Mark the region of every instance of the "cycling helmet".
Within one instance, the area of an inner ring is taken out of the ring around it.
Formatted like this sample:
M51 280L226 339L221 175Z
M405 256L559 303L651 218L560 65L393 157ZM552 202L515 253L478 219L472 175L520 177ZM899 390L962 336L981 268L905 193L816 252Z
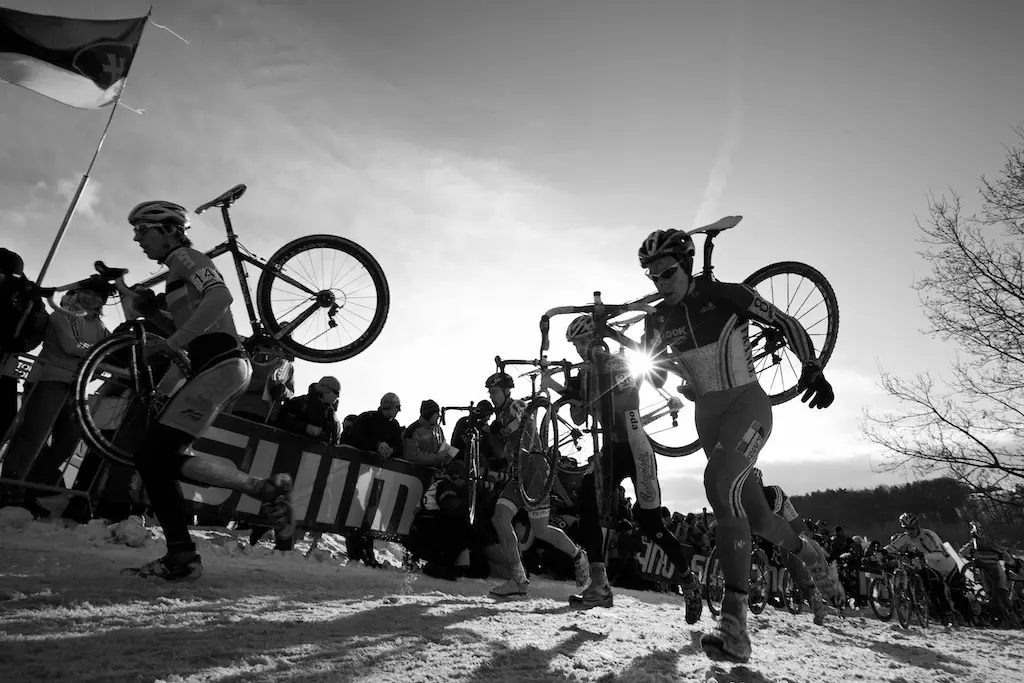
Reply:
M751 474L755 479L756 481L760 482L763 480L762 473L760 469L756 467L751 469Z
M514 386L514 380L509 374L502 372L497 372L488 377L485 382L485 388L489 389L493 387L499 387L505 389L512 389Z
M479 417L488 417L495 411L490 401L485 399L474 405L473 413Z
M641 266L645 268L656 259L668 256L683 262L688 272L692 269L692 265L695 252L695 246L693 240L685 231L672 229L655 231L649 234L638 251L638 256Z
M920 521L917 515L913 513L905 512L899 516L899 522L902 528L907 529L920 527Z
M577 339L583 337L591 337L595 330L595 325L592 316L584 314L574 319L569 325L566 332L566 341L573 342Z
M970 536L973 538L981 538L985 536L982 526L977 522L971 522L970 527Z
M161 200L154 200L140 203L131 210L128 215L128 222L133 225L143 224L158 225L167 228L176 228L182 230L190 228L187 210L178 204Z

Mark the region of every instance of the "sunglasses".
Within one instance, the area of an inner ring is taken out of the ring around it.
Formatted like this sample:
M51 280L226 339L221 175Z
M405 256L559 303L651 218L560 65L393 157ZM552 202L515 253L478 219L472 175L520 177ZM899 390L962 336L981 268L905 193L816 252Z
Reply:
M134 235L138 236L144 234L152 229L164 228L161 224L153 223L139 223L133 225Z
M680 265L673 265L657 274L649 272L646 274L649 279L656 282L660 280L667 280L673 277L679 269Z

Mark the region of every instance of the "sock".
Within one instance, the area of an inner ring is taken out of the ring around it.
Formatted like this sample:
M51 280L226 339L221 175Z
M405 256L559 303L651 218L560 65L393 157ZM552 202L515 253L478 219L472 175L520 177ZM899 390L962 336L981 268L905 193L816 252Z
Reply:
M593 588L594 587L601 587L608 588L608 578L605 564L600 562L593 562L589 564Z
M727 587L723 601L722 610L723 614L727 613L737 618L744 629L746 628L747 604L747 593L743 592L735 591Z

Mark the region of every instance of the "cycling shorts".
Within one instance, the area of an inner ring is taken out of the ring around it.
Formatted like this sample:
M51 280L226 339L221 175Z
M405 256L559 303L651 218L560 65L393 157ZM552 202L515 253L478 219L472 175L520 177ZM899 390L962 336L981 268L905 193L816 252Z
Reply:
M185 382L173 395L160 414L158 423L177 429L197 439L209 427L224 408L235 398L244 392L249 384L252 373L251 364L243 352L228 353L221 359L209 364L196 375Z

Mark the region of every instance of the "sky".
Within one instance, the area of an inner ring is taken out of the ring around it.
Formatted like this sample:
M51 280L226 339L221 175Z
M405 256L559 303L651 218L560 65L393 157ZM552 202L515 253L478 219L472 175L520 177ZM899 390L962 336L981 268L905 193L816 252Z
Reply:
M339 377L342 414L374 409L383 393L395 390L403 400L402 424L414 421L423 398L454 406L483 398L494 357L537 357L539 315L553 306L587 303L598 289L606 302L629 300L652 291L634 254L652 229L690 228L736 213L745 221L716 240L716 276L736 282L768 263L785 260L808 262L826 275L838 296L841 318L838 346L825 372L838 397L830 410L811 411L795 400L775 409L773 433L759 460L766 479L791 493L901 483L908 474L879 472L883 455L859 436L864 411L895 408L878 386L880 368L907 378L922 371L945 373L955 350L928 336L913 281L927 273L916 221L926 219L929 195L957 190L972 208L979 175L997 173L1024 110L1019 74L1024 3L991 1L974 5L948 0L833 2L786 0L743 2L471 1L405 2L178 0L155 3L153 18L189 42L151 25L146 29L124 93L125 108L118 112L47 282L67 282L87 275L94 259L132 269L129 280L156 272L132 240L125 216L138 201L162 197L194 208L241 181L250 189L231 212L243 244L264 257L304 233L331 232L356 240L377 258L389 278L392 309L382 334L366 352L336 365L297 364L299 391L326 373ZM76 111L16 86L0 85L0 242L24 255L28 275L36 275L105 123L107 111ZM702 453L679 459L658 459L665 505L682 512L704 506ZM41 13L85 17L76 0L3 0L4 6ZM149 5L131 0L94 0L88 18L119 18L144 15ZM195 219L190 235L201 249L224 239L214 212ZM569 318L552 324L552 359L573 355L560 335Z

